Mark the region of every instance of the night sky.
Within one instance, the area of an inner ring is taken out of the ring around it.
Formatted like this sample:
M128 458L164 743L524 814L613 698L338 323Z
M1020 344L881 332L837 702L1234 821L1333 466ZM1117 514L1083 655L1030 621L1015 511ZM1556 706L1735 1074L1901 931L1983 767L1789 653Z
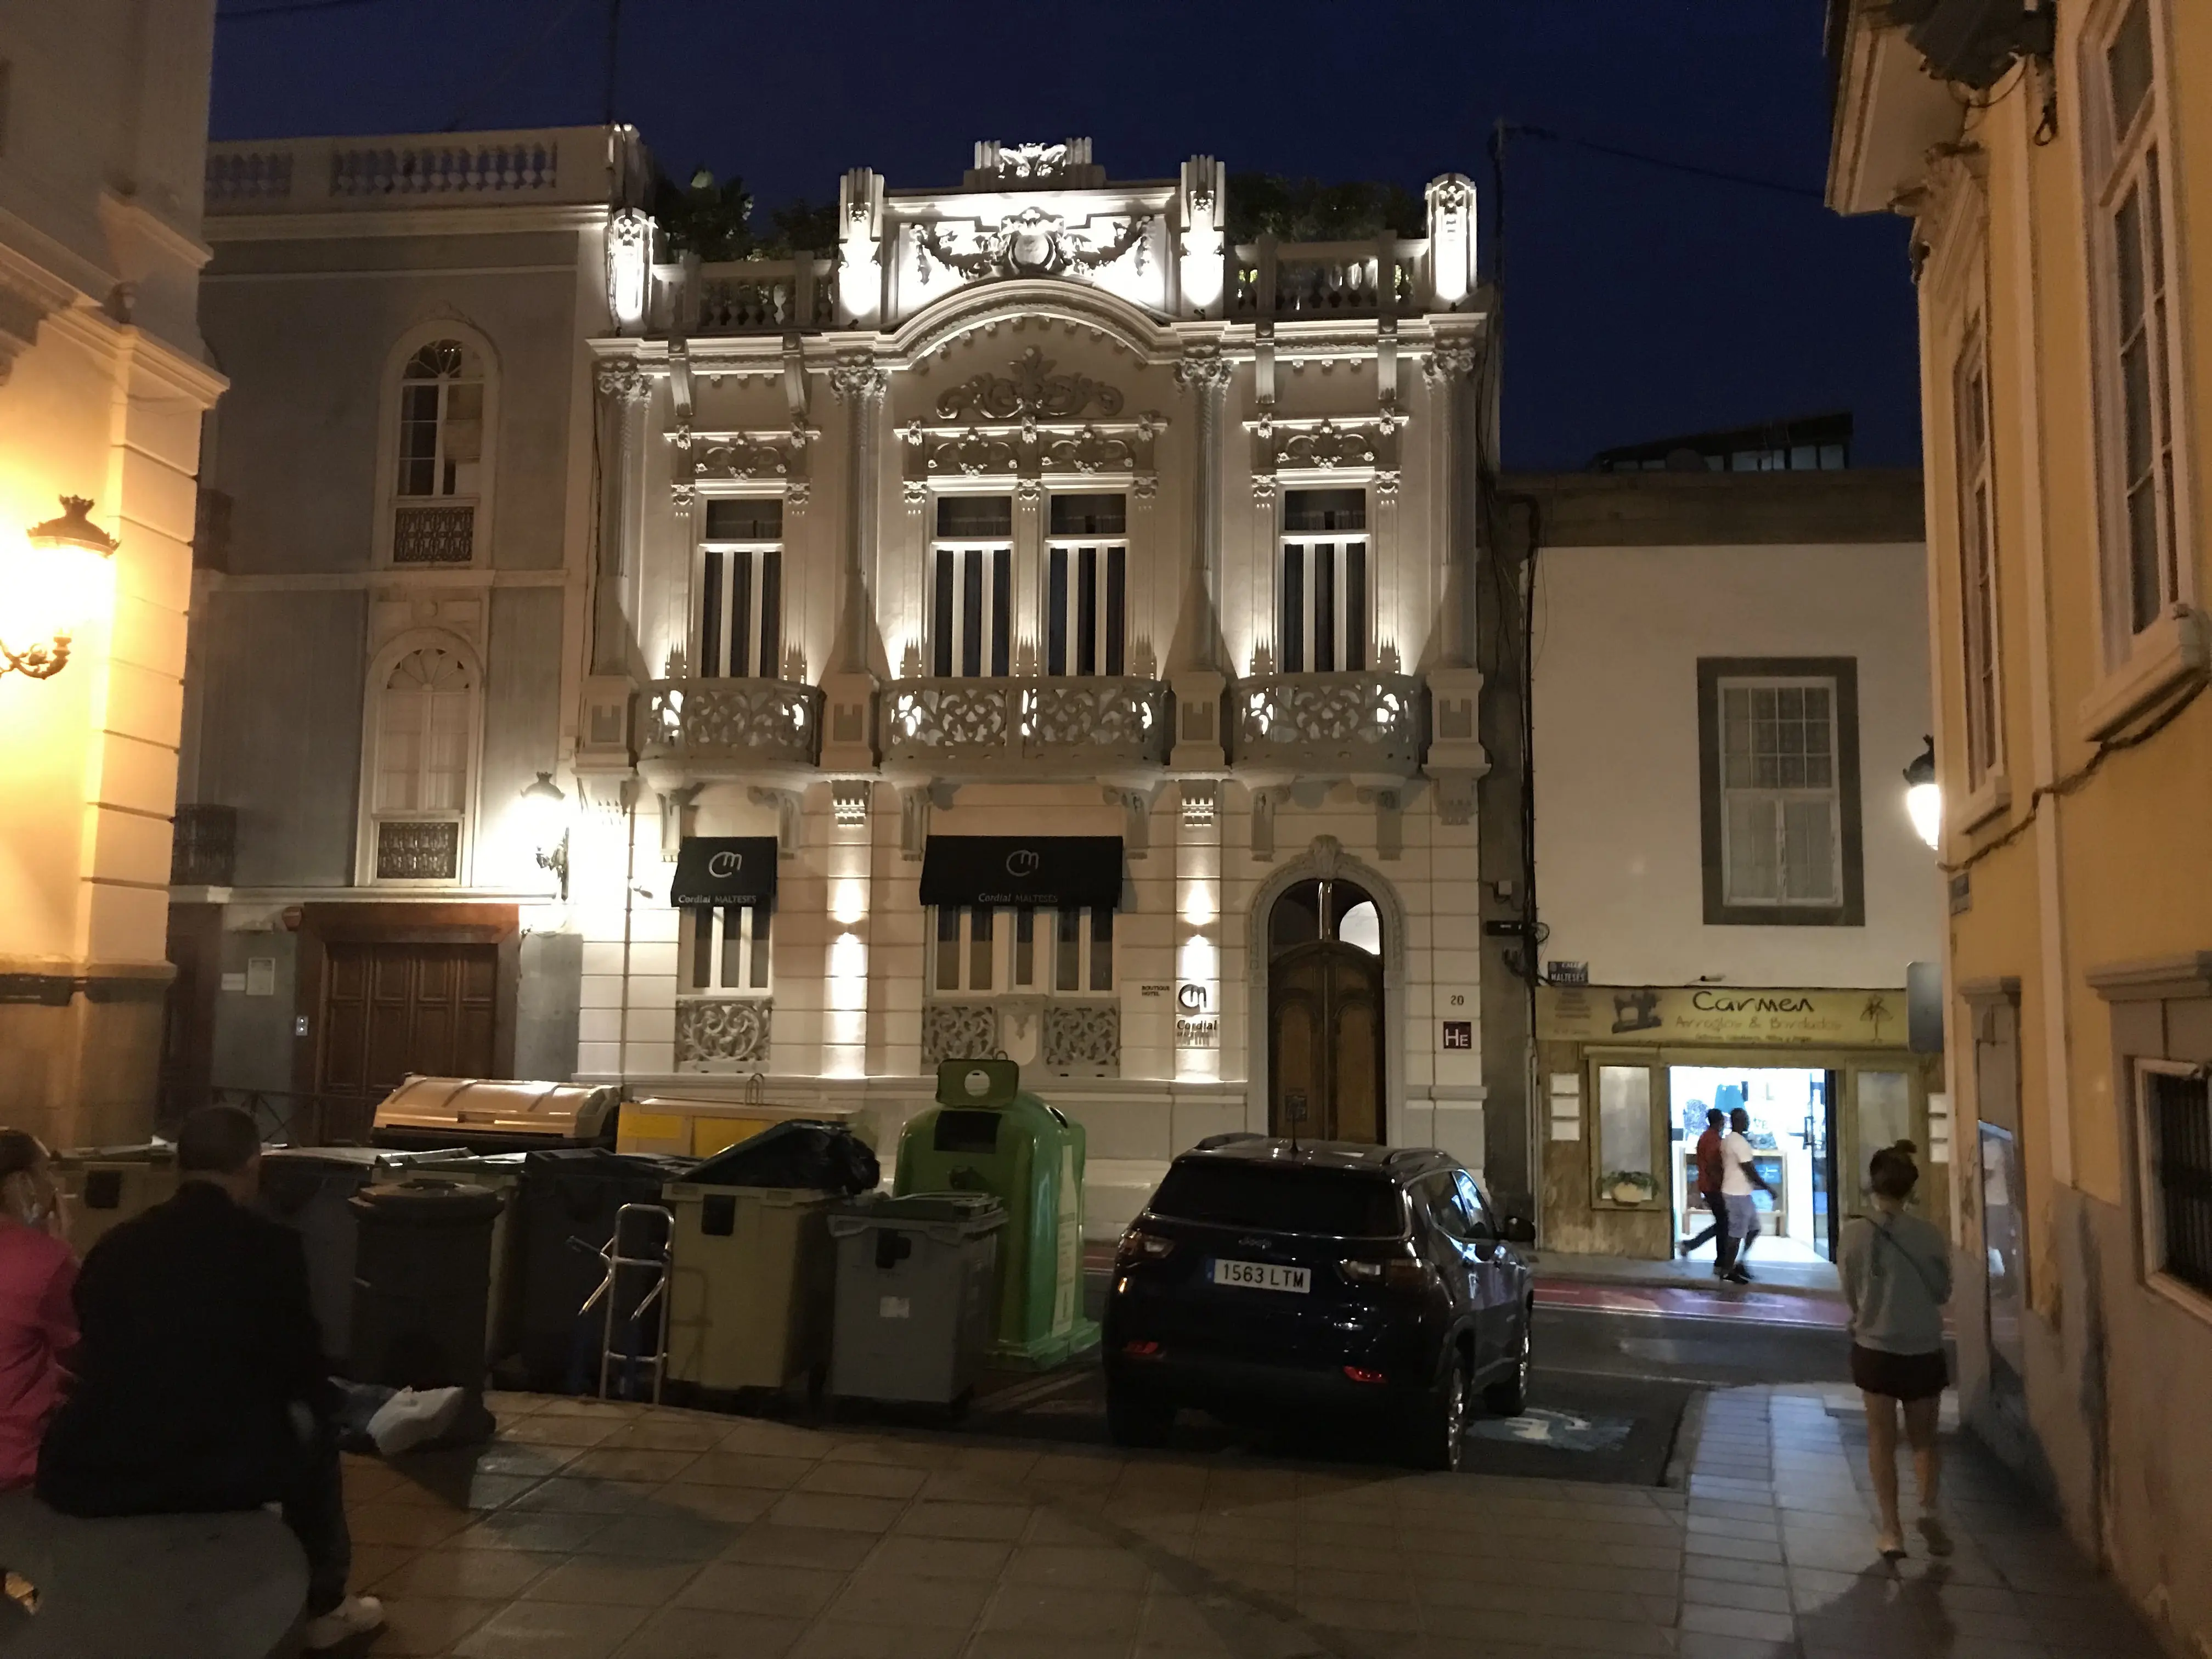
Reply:
M1829 128L1820 0L1132 0L991 4L818 0L763 6L713 0L623 0L616 106L678 179L700 165L745 179L762 204L833 197L844 167L875 166L894 187L956 184L976 139L1049 140L1086 133L1112 178L1171 177L1182 157L1209 152L1239 170L1420 184L1443 170L1469 173L1483 194L1486 243L1494 233L1486 141L1497 118L1717 171L1770 179L1811 196L1720 182L1534 138L1512 138L1507 150L1505 458L1511 467L1582 467L1596 449L1699 429L1848 408L1856 415L1858 465L1918 464L1912 298L1899 219L1838 220L1819 203ZM608 0L222 0L214 94L213 135L220 139L592 124L603 115Z

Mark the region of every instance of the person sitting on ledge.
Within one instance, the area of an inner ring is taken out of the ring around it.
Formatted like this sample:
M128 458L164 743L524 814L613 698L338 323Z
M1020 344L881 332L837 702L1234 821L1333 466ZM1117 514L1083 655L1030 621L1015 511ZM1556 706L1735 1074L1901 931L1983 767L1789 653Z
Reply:
M310 1300L306 1259L300 1235L248 1208L258 1191L261 1142L254 1119L234 1107L204 1107L185 1118L175 1145L179 1184L175 1196L112 1230L87 1255L74 1296L80 1335L73 1386L47 1429L39 1460L35 1492L55 1511L79 1516L229 1511L277 1504L307 1558L306 1646L319 1651L382 1625L383 1609L374 1598L345 1594L351 1555L338 1455L342 1401L330 1377Z

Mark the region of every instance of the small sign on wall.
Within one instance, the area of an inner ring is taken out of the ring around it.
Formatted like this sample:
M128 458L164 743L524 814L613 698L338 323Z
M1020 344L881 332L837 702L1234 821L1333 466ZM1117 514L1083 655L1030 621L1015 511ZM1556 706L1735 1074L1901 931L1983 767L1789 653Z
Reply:
M1467 1020L1447 1020L1442 1022L1441 1047L1446 1050L1471 1050L1473 1047L1473 1022Z
M248 996L274 996L276 990L276 962L274 958L255 957L248 960L244 988Z

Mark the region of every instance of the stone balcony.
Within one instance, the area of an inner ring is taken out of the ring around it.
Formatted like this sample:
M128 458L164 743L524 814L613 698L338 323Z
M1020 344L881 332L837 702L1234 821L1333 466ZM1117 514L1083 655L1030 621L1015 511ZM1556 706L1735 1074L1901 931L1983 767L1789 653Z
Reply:
M914 678L895 681L882 692L882 729L884 762L926 769L935 775L1048 774L1086 777L1164 764L1170 739L1168 687L1163 682L1131 677Z
M812 769L819 756L823 695L818 688L799 682L760 678L685 678L653 682L644 690L639 741L641 765L693 775Z
M603 206L608 192L608 137L604 128L574 127L443 134L356 137L320 137L210 143L205 166L205 210L210 217L238 215L504 205ZM621 159L626 170L642 167L641 148L626 137Z
M1265 675L1236 681L1231 688L1229 733L1231 763L1241 770L1300 775L1411 776L1419 771L1424 742L1421 687L1413 677L1370 672Z
M802 256L702 264L678 263L655 265L646 326L648 333L679 333L696 337L823 330L836 326L834 259Z

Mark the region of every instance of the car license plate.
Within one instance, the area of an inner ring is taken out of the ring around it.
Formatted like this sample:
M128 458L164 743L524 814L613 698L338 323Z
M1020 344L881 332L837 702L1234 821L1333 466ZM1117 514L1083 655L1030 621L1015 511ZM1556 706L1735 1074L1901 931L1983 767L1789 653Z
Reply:
M1310 1293L1310 1271L1308 1267L1222 1259L1216 1259L1212 1265L1213 1283L1222 1285L1299 1293Z

